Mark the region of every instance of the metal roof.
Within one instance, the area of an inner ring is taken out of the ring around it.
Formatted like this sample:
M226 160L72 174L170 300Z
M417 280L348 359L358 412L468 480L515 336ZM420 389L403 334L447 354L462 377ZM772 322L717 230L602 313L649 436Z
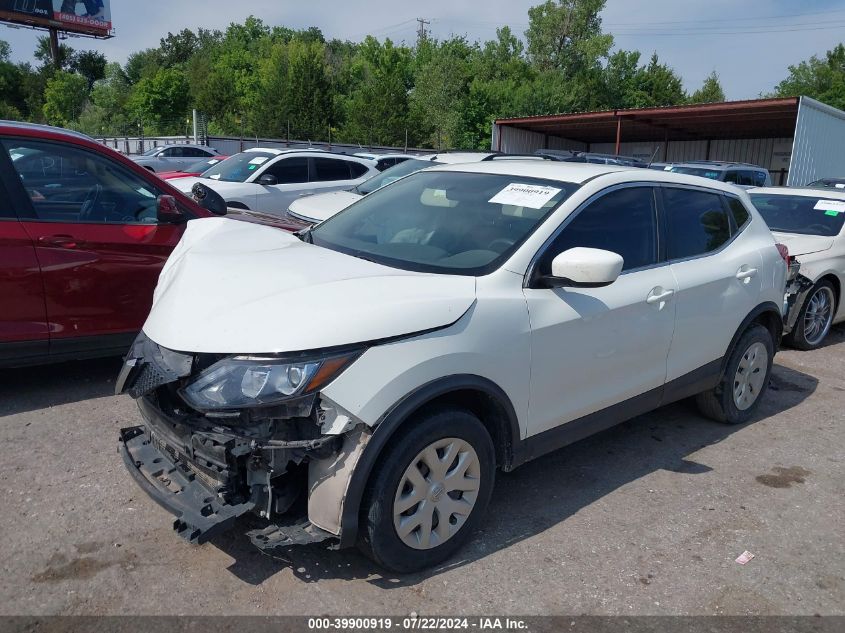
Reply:
M496 121L497 125L517 128L586 143L614 142L619 131L625 142L692 140L717 138L728 139L790 137L794 135L798 113L799 97L778 98L650 108L613 110L593 112L501 119Z

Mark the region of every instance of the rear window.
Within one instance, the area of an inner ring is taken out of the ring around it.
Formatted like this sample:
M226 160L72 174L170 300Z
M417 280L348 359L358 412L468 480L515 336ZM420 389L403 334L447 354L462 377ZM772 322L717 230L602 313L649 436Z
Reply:
M714 180L719 180L722 172L718 170L712 169L694 167L674 166L671 168L671 172L703 177Z
M780 232L833 237L840 233L845 222L845 201L828 199L823 197L774 194L761 194L751 194L751 200L771 230Z
M671 260L688 258L707 254L718 249L730 239L730 224L720 195L687 189L664 188L664 202L668 223L668 255Z

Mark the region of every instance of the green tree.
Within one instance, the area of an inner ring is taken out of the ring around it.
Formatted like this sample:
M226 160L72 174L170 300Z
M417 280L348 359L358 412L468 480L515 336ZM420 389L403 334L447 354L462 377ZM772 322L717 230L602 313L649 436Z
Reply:
M556 70L562 73L569 80L584 71L597 68L601 59L606 57L613 44L613 36L602 33L600 12L604 9L607 0L548 0L542 4L529 9L529 27L525 34L527 39L529 56L533 64L541 71Z
M705 80L701 88L695 91L690 97L689 101L692 103L713 103L725 101L725 95L717 74L714 70Z
M35 59L39 61L41 69L51 69L57 67L53 64L50 42L50 38L46 36L39 36L37 39L37 45L34 54ZM75 51L70 45L59 42L59 59L58 68L62 70L70 70L75 58Z
M95 82L105 77L105 72L107 61L105 55L96 51L88 50L90 51L82 51L75 55L70 69L86 78L88 91L92 89Z
M44 115L50 124L66 127L81 114L87 98L87 84L85 78L78 74L64 71L56 71L54 75L47 81L44 93L45 102L43 108Z
M827 51L823 59L813 56L808 60L789 67L789 76L777 85L775 91L775 96L808 96L840 109L845 109L845 44L839 44L831 50Z
M327 137L328 128L331 123L332 101L329 77L327 70L325 44L318 41L305 42L294 38L288 45L288 82L287 109L290 121L291 135L303 139L322 139Z
M148 133L171 134L184 133L186 116L189 111L189 91L184 72L176 68L161 68L155 74L143 77L134 87L126 105L131 115L143 124Z
M350 91L345 101L345 123L342 129L342 137L349 141L365 144L402 145L408 128L408 93L411 82L411 55L408 49L397 47L388 39L383 44L368 36L358 50L352 62Z

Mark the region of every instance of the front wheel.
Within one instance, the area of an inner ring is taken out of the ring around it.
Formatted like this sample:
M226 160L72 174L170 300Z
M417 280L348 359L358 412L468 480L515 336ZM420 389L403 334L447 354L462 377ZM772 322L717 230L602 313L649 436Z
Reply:
M811 350L819 347L830 330L836 309L836 297L833 285L828 280L822 280L811 291L803 305L794 328L785 339L790 346L802 350Z
M743 424L751 418L758 407L767 389L774 357L774 345L771 333L765 326L755 324L745 331L731 353L721 381L714 389L700 394L696 398L696 402L702 414L717 421L729 424Z
M421 415L410 422L409 430L388 446L386 455L371 476L363 507L362 550L381 566L400 573L408 573L438 564L453 555L467 540L478 524L489 501L494 483L495 457L492 441L483 424L470 412L458 409L443 409Z

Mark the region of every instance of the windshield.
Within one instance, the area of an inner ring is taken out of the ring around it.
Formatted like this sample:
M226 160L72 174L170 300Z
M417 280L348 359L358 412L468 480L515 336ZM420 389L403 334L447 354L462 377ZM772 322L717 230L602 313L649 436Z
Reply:
M750 198L771 230L789 233L824 236L835 236L839 234L845 221L845 201L837 200L827 200L822 198L792 195L752 194Z
M228 159L213 166L201 174L201 178L208 178L228 182L244 182L254 174L256 170L268 161L276 157L278 155L268 152L246 152L235 155Z
M437 164L431 161L418 160L410 159L394 166L366 181L355 188L356 192L362 195L366 195L412 173Z
M179 171L183 173L193 173L200 174L207 170L210 167L222 162L223 158L218 157L216 158L206 159L193 163Z
M164 147L158 146L160 147L155 147L141 154L141 156L153 156L155 155L164 149Z
M540 225L557 206L577 189L579 185L513 176L459 172L417 172L390 186L374 192L313 229L310 236L314 244L401 269L449 274L481 275L494 271Z
M718 180L723 172L713 169L692 167L674 166L671 168L671 172L704 177L709 179Z

